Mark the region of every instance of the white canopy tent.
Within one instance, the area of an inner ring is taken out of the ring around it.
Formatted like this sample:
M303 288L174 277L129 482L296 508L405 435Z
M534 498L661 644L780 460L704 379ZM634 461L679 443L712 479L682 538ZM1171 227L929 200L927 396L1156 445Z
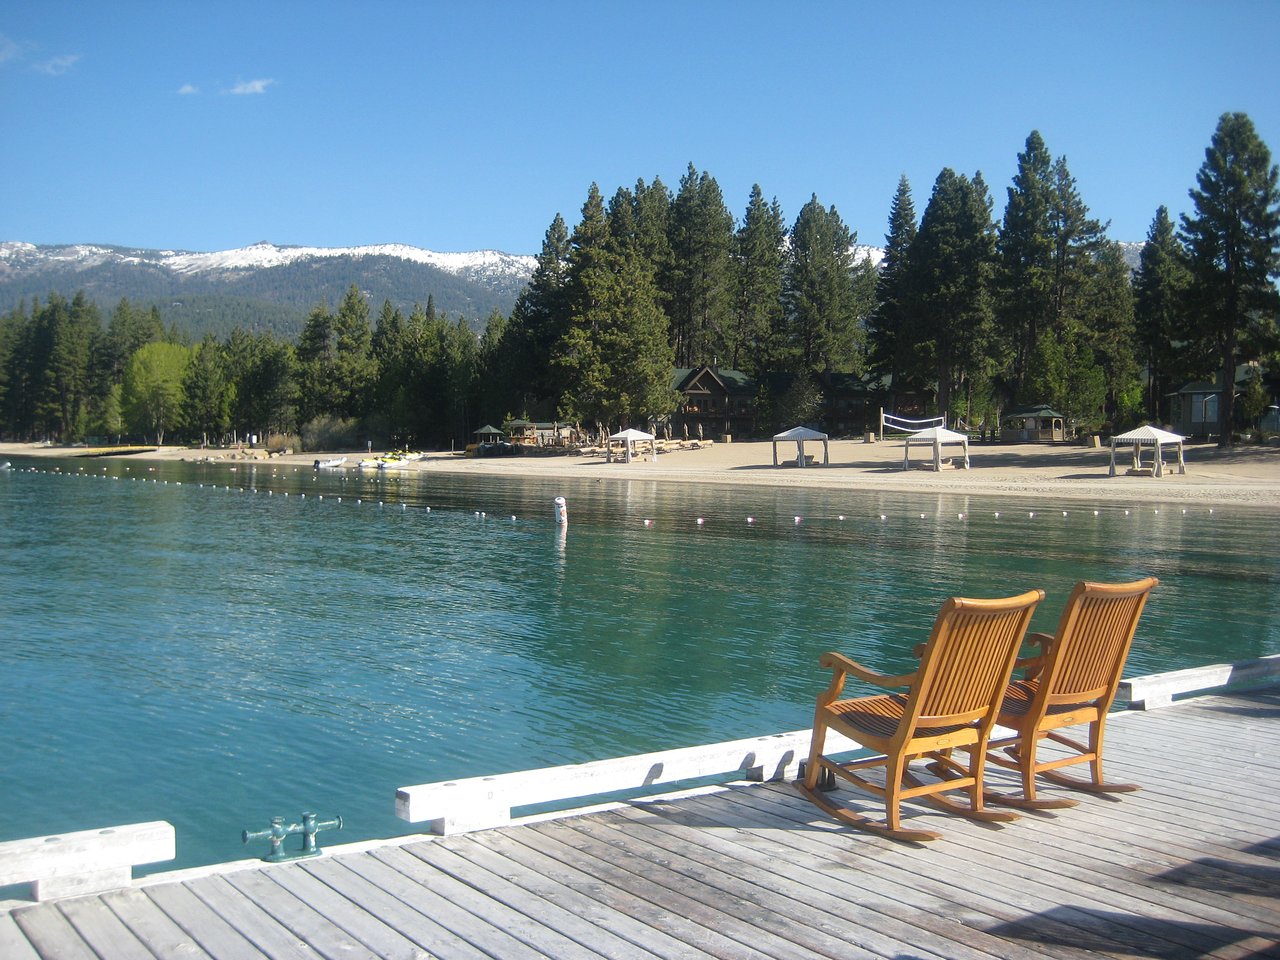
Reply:
M634 454L634 446L636 442L648 441L650 448L650 453L656 458L656 452L655 435L632 428L614 434L609 437L610 442L606 450L606 462L611 462L613 455L613 441L621 441L623 446L623 458L626 463L632 462Z
M911 446L931 446L933 451L933 462L932 466L935 471L942 469L943 465L941 451L944 444L961 444L963 449L964 469L970 469L970 464L967 434L958 433L939 426L915 432L904 438L904 452L903 469L910 469L909 454Z
M1145 473L1147 468L1142 468L1141 451L1144 446L1153 447L1153 463L1150 469L1153 476L1159 477L1163 476L1162 445L1176 445L1178 474L1185 474L1185 466L1183 442L1186 438L1150 425L1146 425L1123 434L1111 437L1111 450L1109 476L1116 476L1116 444L1132 444L1132 462L1128 474Z
M822 441L824 453L823 464L829 466L829 439L828 435L803 426L799 426L773 436L773 466L779 466L778 455L778 443L793 441L797 444L797 455L796 464L801 467L806 466L806 458L804 452L804 441Z

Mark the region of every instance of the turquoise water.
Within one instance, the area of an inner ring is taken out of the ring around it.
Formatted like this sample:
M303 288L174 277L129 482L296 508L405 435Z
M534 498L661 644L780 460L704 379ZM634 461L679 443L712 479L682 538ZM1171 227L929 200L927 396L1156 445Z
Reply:
M308 810L347 821L328 843L413 832L393 815L395 788L410 784L587 760L803 728L827 679L816 657L833 648L891 672L908 666L907 651L926 636L941 600L950 595L995 596L1040 586L1050 593L1032 627L1051 630L1074 580L1160 577L1129 663L1129 675L1280 652L1280 511L1136 501L1120 504L672 484L317 474L309 469L129 462L17 460L0 478L0 812L0 840L160 818L177 826L179 867L261 854L240 844L239 831ZM553 523L552 498L568 498L568 530Z

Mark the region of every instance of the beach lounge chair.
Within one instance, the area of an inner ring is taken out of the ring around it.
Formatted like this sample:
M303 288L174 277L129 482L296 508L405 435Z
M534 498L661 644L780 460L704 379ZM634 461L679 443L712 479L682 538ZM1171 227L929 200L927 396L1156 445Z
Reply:
M1008 812L983 809L983 770L986 750L1001 695L1007 684L1033 611L1045 594L1039 589L1002 599L951 598L944 603L927 642L915 649L921 664L911 673L892 677L874 672L836 652L821 656L821 665L834 671L829 688L818 696L809 760L798 789L821 809L845 824L900 840L919 841L938 839L937 831L902 828L899 806L901 800L921 797L949 812L988 822L1017 819ZM836 776L884 799L887 820L880 822L830 801L823 792L834 786ZM876 752L879 756L838 762L823 755L828 728ZM885 688L906 687L906 692L840 699L847 676ZM946 780L924 783L911 774L909 763L920 759L933 761L945 772ZM949 757L952 748L972 746L967 767ZM940 794L961 788L970 794L967 807ZM884 784L863 778L862 771L884 767Z
M996 724L1014 730L1016 735L989 743L990 762L1021 771L1022 795L1018 797L988 794L988 802L1033 809L1046 809L1074 806L1078 801L1067 798L1036 798L1036 776L1059 785L1092 792L1126 792L1139 789L1136 785L1105 783L1102 764L1105 724L1146 599L1159 580L1153 577L1121 584L1079 582L1068 599L1055 634L1031 633L1027 642L1040 647L1038 655L1018 661L1014 669L1025 669L1025 677L1011 681L1003 698ZM1039 760L1038 747L1045 738L1066 748L1067 754ZM1057 772L1061 767L1088 762L1092 776L1087 780ZM1059 729L1088 723L1087 743L1064 735Z

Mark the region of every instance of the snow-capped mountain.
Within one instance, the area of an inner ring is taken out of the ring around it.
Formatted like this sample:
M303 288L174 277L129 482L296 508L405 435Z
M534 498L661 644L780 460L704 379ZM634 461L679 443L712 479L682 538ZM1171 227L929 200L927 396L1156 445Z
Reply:
M400 243L336 248L275 245L266 241L235 250L208 252L142 249L96 244L38 245L17 241L0 241L0 312L55 292L68 298L81 291L107 310L124 297L136 304L158 306L167 323L172 319L193 332L227 327L232 312L236 323L260 323L282 330L301 326L302 319L318 303L336 304L354 283L376 311L386 299L405 311L431 299L439 311L480 323L495 308L507 314L531 275L537 258L490 250L444 254Z
M305 260L346 258L357 259L387 257L430 266L449 273L481 279L513 278L526 282L536 263L536 258L490 250L456 253L440 253L402 244L385 244L340 248L281 246L263 241L244 248L206 253L184 251L152 250L85 244L39 246L18 241L0 242L0 280L15 272L57 268L87 269L109 264L154 266L183 275L225 275L240 271L273 268Z

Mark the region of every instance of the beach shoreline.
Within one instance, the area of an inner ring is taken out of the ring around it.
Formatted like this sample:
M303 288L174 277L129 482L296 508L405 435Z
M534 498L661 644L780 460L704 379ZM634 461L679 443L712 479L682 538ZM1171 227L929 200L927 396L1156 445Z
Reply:
M1176 454L1166 450L1163 477L1127 476L1130 450L1116 451L1117 476L1109 477L1110 449L1071 444L970 444L971 468L919 469L930 457L918 447L911 450L911 469L903 469L903 442L892 438L886 441L831 440L829 464L823 464L822 443L807 442L804 451L816 460L811 467L774 466L771 441L671 444L654 458L646 452L631 463L607 462L602 455L532 455L480 458L447 452L428 453L393 468L402 475L431 474L589 480L648 480L653 482L838 489L862 492L951 493L1034 498L1192 502L1247 505L1280 511L1280 445L1242 444L1224 451L1211 444L1190 444L1185 449L1186 474L1177 473ZM0 442L0 463L11 457L81 458L93 456L146 461L253 462L312 467L317 459L346 456L348 461L337 469L356 470L361 461L383 453L343 451L268 455L264 450L167 446L116 455L83 447ZM778 460L796 460L795 444L778 444ZM943 451L953 464L962 463L958 449Z

